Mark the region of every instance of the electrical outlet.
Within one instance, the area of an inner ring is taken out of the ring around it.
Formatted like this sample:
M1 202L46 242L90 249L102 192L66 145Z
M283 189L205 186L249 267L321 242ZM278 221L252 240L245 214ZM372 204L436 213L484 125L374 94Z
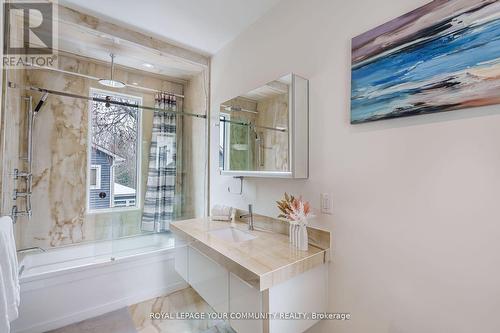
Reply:
M333 214L333 204L332 195L329 193L322 193L320 196L320 201L321 213L326 214Z

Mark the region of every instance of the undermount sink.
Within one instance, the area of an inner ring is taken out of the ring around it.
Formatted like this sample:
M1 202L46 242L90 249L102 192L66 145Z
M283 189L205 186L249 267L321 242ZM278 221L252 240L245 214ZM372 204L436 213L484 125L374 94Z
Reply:
M251 234L232 227L228 227L230 228L216 229L218 230L209 231L208 233L222 240L228 241L231 242L242 242L254 239L257 237Z

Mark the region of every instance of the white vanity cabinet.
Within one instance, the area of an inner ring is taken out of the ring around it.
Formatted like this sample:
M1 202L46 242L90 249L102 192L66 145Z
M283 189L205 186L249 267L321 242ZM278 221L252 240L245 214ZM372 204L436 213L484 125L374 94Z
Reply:
M241 279L232 273L229 273L229 307L231 313L258 313L263 312L263 298L264 294L254 287ZM237 333L262 333L264 325L261 320L230 319L230 325Z
M303 313L316 313L325 312L327 308L328 282L328 263L323 264L262 291L245 281L198 250L189 245L176 251L176 259L175 268L212 308L219 313L245 314L252 313L271 313L280 314ZM267 320L252 320L232 318L229 322L232 328L239 333L300 333L305 331L317 322L317 320L271 318Z
M175 248L175 256L174 267L178 274L186 281L188 281L188 246L184 245L185 246L179 246Z
M328 283L328 264L322 264L280 284L275 285L268 290L268 312L273 313L295 314L298 313L322 313L327 311ZM269 320L269 332L292 333L298 333L303 332L314 325L319 320L297 320L284 319L280 320Z
M188 246L187 266L188 268L188 277L187 281L210 306L216 311L221 313L225 313L229 312L229 299L228 290L229 280L228 271L210 258L192 247Z

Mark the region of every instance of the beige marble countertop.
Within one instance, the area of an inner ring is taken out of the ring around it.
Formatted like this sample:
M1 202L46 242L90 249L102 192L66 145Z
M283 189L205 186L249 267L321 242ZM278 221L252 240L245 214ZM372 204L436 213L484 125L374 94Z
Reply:
M207 217L173 222L170 225L172 231L190 241L190 245L211 258L245 281L262 291L289 279L326 262L328 249L323 249L309 244L309 251L301 251L292 246L287 235L265 230L248 231L247 224L239 222L226 222L212 221ZM210 231L229 227L233 227L256 236L256 238L241 242L233 242L224 240L209 233Z

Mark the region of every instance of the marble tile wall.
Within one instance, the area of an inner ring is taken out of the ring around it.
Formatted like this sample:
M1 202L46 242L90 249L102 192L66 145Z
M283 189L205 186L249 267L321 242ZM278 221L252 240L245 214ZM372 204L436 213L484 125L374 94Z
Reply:
M208 166L206 162L208 160L207 151L207 123L204 119L189 117L184 117L183 140L183 188L184 186L183 214L185 218L205 216L207 205L207 182ZM186 112L199 114L208 114L208 94L209 88L208 71L206 70L191 79L185 86L185 100L184 109Z
M103 239L139 233L140 211L100 214L87 214L86 209L87 142L88 130L88 101L50 95L46 104L37 117L34 131L33 192L33 216L30 221L21 218L18 224L18 247L28 247L32 246L53 247L85 241ZM25 141L26 125L23 120L26 109L22 107L22 97L28 95L23 88L23 84L79 94L87 96L91 88L103 89L95 80L39 69L11 72L10 80L19 82L18 88L7 90L2 126L7 130L3 144L3 176L17 166L26 148ZM117 67L115 73L116 78L127 83L137 82L139 86L183 94L185 82L175 82L139 71ZM109 65L66 54L59 54L59 68L69 71L99 77L107 77L109 73ZM152 112L143 111L142 169L143 173L142 194L145 190L152 122ZM154 105L154 93L128 87L118 92L143 97L143 105ZM11 205L7 194L11 192L11 185L2 182L2 214L9 210ZM202 149L188 162L200 163ZM193 128L186 125L188 131L183 131L186 137ZM35 103L41 95L32 93ZM202 172L195 168L193 173ZM198 140L205 136L200 134ZM179 101L180 109L183 101Z
M289 171L289 136L288 132L282 132L258 128L247 133L247 127L235 124L230 124L231 129L230 136L231 140L230 161L230 170L286 171ZM251 122L259 126L289 128L288 110L289 98L288 94L282 94L255 101L242 97L238 97L224 103L224 105L243 108L249 110L254 110L258 113L253 113L238 111L227 112L233 121ZM247 150L238 150L233 148L235 143L247 143ZM255 140L257 135L260 141ZM225 112L222 108L220 112ZM261 151L259 157L259 148Z
M256 166L257 170L266 171L289 171L289 139L288 132L283 132L261 129L256 129L262 139L261 146L263 159L262 157L259 164L259 158L255 158L257 162ZM257 118L257 125L271 127L289 128L289 94L281 94L259 101L257 105L257 110L260 114Z
M20 190L23 190L22 184L16 185L13 179L12 174L15 168L21 169L25 167L25 163L22 158L26 158L25 136L18 129L26 124L26 118L20 111L25 103L24 96L25 70L21 69L16 69L4 68L2 72L2 88L0 124L0 161L2 161L0 168L0 215L10 215L13 205L17 205L20 211L26 209L24 199L17 202L13 200L12 195L17 185ZM12 23L12 29L11 34L17 34L15 38L19 39L23 30L16 28L20 21L14 20ZM16 241L19 245L20 225L15 225ZM10 93L10 98L5 98L4 91ZM10 81L13 87L8 89Z
M9 69L5 71L5 82L4 91L9 93L8 97L4 96L2 102L2 115L0 119L0 160L2 161L1 174L0 209L0 215L10 215L13 206L17 205L19 210L26 210L25 200L21 199L17 202L13 200L12 195L16 187L20 190L24 189L22 182L17 185L12 176L14 169L22 169L26 168L26 163L24 159L26 156L26 135L18 129L26 126L26 121L25 114L20 110L24 110L25 101L24 99L25 71L21 69ZM20 246L20 233L21 227L18 222L15 227L17 245ZM10 81L12 88L7 88ZM20 217L19 221L24 220Z
M225 125L230 127L229 136L229 170L253 170L256 168L255 159L255 142L247 126L230 123ZM224 103L225 106L230 106L253 111L257 111L257 102L243 97L237 97ZM225 112L222 108L221 112L227 113L230 117L231 121L241 122L245 123L249 122L256 123L257 114L249 112L239 111L233 111Z

